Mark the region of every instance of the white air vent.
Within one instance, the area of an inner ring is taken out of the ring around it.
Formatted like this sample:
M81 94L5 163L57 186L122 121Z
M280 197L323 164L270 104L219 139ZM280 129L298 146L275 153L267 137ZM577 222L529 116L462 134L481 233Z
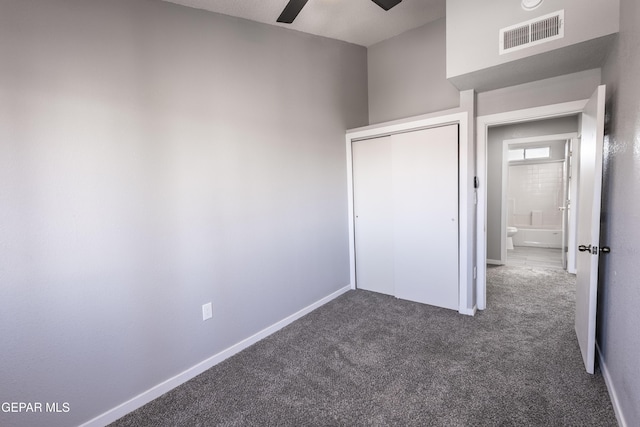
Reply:
M564 9L560 11L501 29L499 33L499 55L565 37L564 36Z

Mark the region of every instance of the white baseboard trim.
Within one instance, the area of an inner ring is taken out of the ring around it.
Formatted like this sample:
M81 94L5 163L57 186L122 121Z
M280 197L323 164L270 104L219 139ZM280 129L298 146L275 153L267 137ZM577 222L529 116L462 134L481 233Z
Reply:
M504 265L505 263L503 261L499 260L487 259L486 262L487 264L498 265Z
M607 387L614 411L617 420L620 427L627 427L628 425L626 422L618 397L609 372L599 346L596 341L596 349L597 351L600 369L603 375L604 380Z
M473 316L476 314L477 309L477 305L474 305L473 308L469 309L467 308L463 308L459 309L459 313L462 314L466 315Z
M113 422L132 411L141 407L165 393L191 379L264 338L283 328L298 319L352 289L350 284L340 289L291 315L228 348L147 390L127 401L84 423L79 427L101 427Z

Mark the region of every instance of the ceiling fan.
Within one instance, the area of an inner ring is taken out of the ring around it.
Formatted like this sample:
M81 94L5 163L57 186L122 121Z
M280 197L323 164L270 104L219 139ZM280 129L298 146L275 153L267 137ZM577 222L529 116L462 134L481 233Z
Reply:
M303 7L304 7L308 0L290 0L279 17L278 16L277 22L289 24L293 22ZM386 11L390 10L392 8L401 2L403 0L371 0Z

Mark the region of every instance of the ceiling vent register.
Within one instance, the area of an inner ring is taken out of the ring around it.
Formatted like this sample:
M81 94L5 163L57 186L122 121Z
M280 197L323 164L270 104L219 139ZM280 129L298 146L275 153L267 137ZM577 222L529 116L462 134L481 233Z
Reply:
M564 37L564 9L556 12L524 22L504 28L500 30L499 47L499 53L500 55L554 40L559 39Z

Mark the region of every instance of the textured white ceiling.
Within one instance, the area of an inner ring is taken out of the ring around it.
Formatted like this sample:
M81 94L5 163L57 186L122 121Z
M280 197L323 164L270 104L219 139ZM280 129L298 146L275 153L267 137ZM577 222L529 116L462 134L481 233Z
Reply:
M386 12L370 0L309 0L296 19L293 24L279 24L276 20L289 0L163 0L173 3L288 28L308 33L345 41L367 47L381 41L445 16L446 0L405 0L390 10Z

